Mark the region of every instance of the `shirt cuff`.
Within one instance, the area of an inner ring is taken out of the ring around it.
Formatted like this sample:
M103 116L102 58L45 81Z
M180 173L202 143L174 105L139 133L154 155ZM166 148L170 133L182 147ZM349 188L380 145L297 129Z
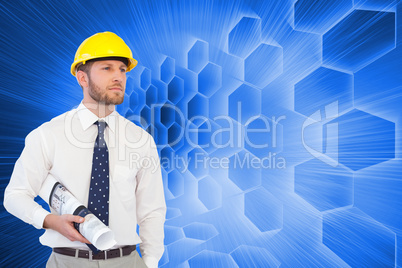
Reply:
M158 266L158 260L156 258L152 257L150 257L144 256L143 259L144 262L148 268L157 268Z
M50 214L51 213L41 207L38 207L35 212L33 216L33 226L38 229L42 229L43 227L43 223L46 216Z

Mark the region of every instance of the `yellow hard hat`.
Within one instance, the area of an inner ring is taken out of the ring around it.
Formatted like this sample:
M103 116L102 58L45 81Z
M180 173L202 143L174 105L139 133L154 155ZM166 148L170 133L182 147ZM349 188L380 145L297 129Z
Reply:
M71 67L71 72L74 77L76 74L76 68L80 63L85 64L88 60L101 58L108 57L120 57L127 58L128 61L127 72L134 68L138 64L137 60L133 59L132 53L130 49L126 44L123 39L111 32L104 32L95 34L84 40L78 48L76 52L74 61Z

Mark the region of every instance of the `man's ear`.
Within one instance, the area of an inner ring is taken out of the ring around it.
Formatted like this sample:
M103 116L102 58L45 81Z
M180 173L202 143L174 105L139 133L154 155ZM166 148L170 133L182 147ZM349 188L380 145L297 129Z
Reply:
M79 84L82 88L84 88L88 87L88 76L84 71L80 70L76 73L76 77Z

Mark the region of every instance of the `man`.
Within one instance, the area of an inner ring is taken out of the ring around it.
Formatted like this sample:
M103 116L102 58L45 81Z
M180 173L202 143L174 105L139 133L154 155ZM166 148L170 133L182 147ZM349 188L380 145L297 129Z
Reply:
M35 129L27 136L24 150L16 163L8 186L5 191L4 205L11 214L36 227L47 229L40 239L41 244L54 248L46 267L145 267L144 262L149 267L156 267L164 251L163 240L163 228L166 210L159 160L155 144L151 136L146 132L121 116L115 110L115 105L123 103L126 81L126 73L136 66L137 62L132 56L131 50L120 37L110 32L96 34L86 39L77 50L71 69L83 91L83 102L75 109L59 116ZM74 223L82 223L85 219L76 215L56 215L45 210L34 201L48 175L52 176L69 190L75 197L108 226L113 232L117 243L111 250L98 252L74 227ZM134 248L139 243L142 256L142 260ZM136 232L137 223L139 227L139 237Z

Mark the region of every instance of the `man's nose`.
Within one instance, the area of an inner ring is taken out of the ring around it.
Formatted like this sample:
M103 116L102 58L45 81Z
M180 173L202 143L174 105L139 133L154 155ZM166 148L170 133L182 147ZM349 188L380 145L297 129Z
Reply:
M121 82L123 81L125 76L126 76L126 73L125 72L121 72L120 68L119 71L118 69L115 73L114 71L113 81Z

